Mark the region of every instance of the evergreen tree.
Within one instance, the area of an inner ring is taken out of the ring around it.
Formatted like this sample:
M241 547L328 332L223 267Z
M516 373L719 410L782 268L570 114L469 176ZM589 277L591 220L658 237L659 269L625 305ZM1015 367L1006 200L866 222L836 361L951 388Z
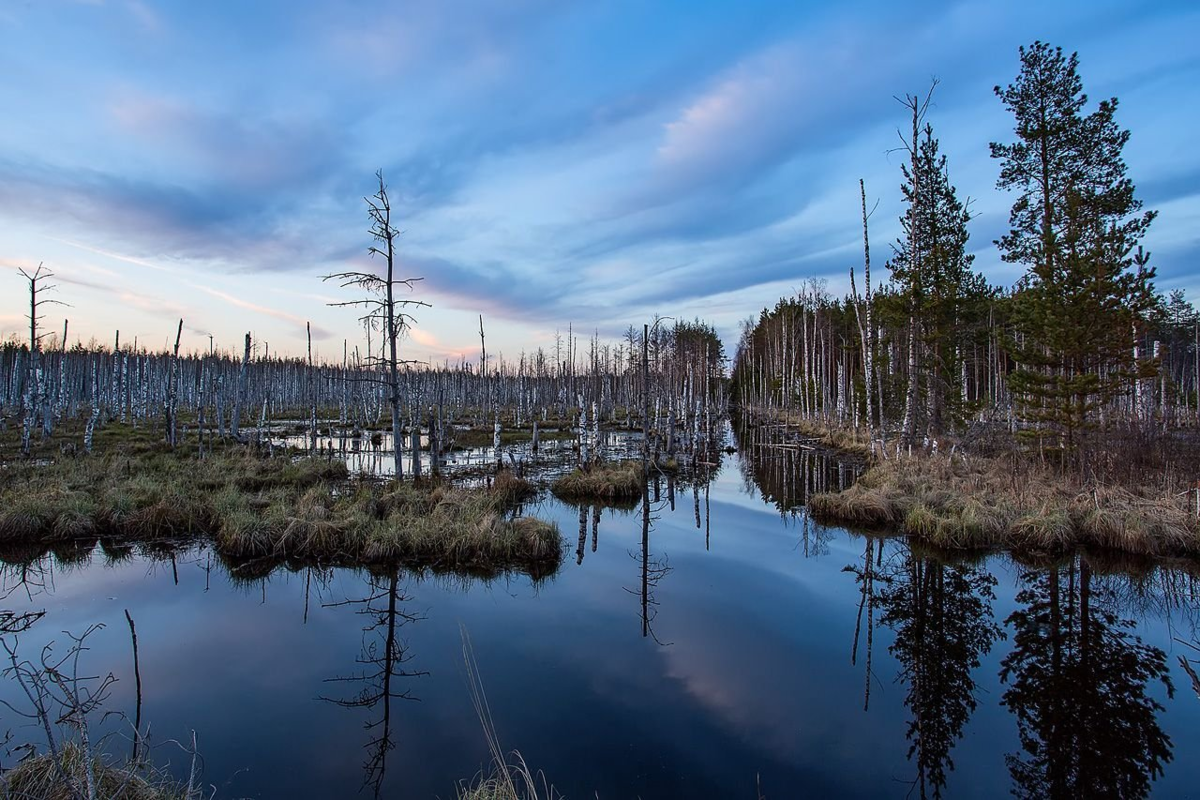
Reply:
M970 214L950 182L946 157L941 154L931 125L925 124L912 165L902 166L904 181L900 189L909 208L901 219L904 234L895 245L895 252L888 265L910 312L910 324L917 328L909 346L916 349L909 361L908 395L915 398L921 394L920 382L924 379L924 417L927 433L933 435L962 420L965 409L962 383L963 348L971 341L989 293L985 280L970 269L974 256L966 252ZM917 410L910 414L907 408L905 435L911 437L917 428Z
M1083 113L1088 101L1077 72L1078 58L1040 41L1020 50L1021 70L1014 84L994 90L1014 116L1017 142L991 145L992 156L1002 162L998 188L1020 192L1010 214L1010 231L997 242L1006 261L1025 264L1028 270L1016 294L1014 335L1009 347L1018 365L1010 385L1022 401L1025 420L1061 433L1070 447L1078 429L1095 421L1093 411L1111 399L1134 377L1133 349L1137 311L1152 293L1153 270L1142 265L1134 273L1132 252L1154 218L1154 212L1142 212L1121 154L1130 134L1116 125L1117 98L1102 101L1091 114Z

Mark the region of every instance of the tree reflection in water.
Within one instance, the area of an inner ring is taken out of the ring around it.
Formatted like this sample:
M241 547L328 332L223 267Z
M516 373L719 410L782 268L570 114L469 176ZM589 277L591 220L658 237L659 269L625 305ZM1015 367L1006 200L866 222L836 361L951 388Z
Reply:
M365 748L368 754L364 767L363 787L371 786L375 797L379 797L386 774L387 756L395 747L392 728L391 707L392 700L417 700L410 688L398 689L393 680L428 675L427 671L411 671L403 668L412 658L405 640L399 636L399 628L425 618L420 615L403 611L402 604L411 600L399 587L399 567L383 575L373 574L368 582L369 592L368 597L326 604L326 607L357 606L356 613L363 615L369 620L364 627L360 653L356 659L359 670L353 674L327 679L327 683L360 684L361 688L356 694L342 698L321 697L327 701L346 708L378 709L378 717L369 718L363 725L369 734Z
M862 463L815 447L807 440L779 426L764 425L756 426L741 423L734 425L735 437L742 456L739 460L744 493L758 497L777 510L784 522L799 522L802 528L799 546L805 558L829 555L829 542L835 537L835 529L812 522L805 506L810 495L821 492L840 491L851 485L862 471Z
M1008 685L1002 701L1016 716L1022 751L1005 757L1019 797L1144 797L1172 757L1172 742L1159 725L1158 715L1164 707L1147 693L1151 682L1161 681L1169 698L1174 694L1163 651L1130 632L1135 623L1117 617L1111 590L1094 584L1088 559L1074 556L1067 564L1023 573L1017 600L1023 606L1011 614L1006 623L1013 631L1014 646L1002 663L1001 680Z
M653 621L657 617L658 605L655 591L659 583L671 570L667 557L653 557L650 551L650 532L652 528L652 519L649 482L643 488L641 505L642 513L641 547L640 552L630 554L640 566L640 583L638 593L640 600L641 634L643 638L651 638L660 645L671 644L662 642L654 632Z
M940 798L947 782L947 772L955 769L950 753L977 706L974 673L980 665L980 659L1004 633L995 622L992 609L996 579L990 573L964 564L947 564L913 551L910 543L902 543L894 558L889 559L879 577L880 622L894 630L895 637L889 651L898 663L897 681L906 685L905 705L911 715L905 732L910 745L906 756L918 767L913 786L920 796Z
M816 447L811 440L790 431L784 426L767 424L756 426L735 420L734 433L741 455L740 464L744 492L757 497L778 510L784 519L807 516L805 505L812 494L840 491L853 484L862 470L862 462L851 458L840 457L829 451Z

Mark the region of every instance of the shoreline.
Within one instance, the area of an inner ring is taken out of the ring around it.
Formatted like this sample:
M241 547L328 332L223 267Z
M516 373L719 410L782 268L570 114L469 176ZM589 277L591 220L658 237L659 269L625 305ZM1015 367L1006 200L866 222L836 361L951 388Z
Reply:
M867 468L853 485L840 492L823 492L809 497L806 505L815 521L903 535L951 552L1008 550L1016 557L1056 556L1082 547L1153 559L1200 560L1200 517L1197 513L1199 482L1178 492L1161 471L1146 470L1140 480L1130 482L1094 478L1088 482L1042 464L1034 454L1015 451L998 456L966 453L948 444L938 454L914 450L912 455L870 456L865 436L855 430L831 428L811 420L794 421L788 415L772 414L761 416L743 410L744 418L750 424L779 426L839 455L866 459Z

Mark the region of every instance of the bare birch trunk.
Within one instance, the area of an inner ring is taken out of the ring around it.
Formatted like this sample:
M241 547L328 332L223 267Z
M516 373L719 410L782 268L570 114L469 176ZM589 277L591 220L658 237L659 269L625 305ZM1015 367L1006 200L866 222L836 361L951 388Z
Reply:
M251 334L246 332L244 342L244 353L239 372L237 391L233 408L231 424L231 436L236 440L240 440L240 424L241 410L246 401L248 373L248 364L251 346Z
M169 366L168 379L168 394L166 408L167 413L166 428L167 442L173 450L177 444L177 403L178 381L178 354L183 324L184 320L180 319L177 330L177 334Z

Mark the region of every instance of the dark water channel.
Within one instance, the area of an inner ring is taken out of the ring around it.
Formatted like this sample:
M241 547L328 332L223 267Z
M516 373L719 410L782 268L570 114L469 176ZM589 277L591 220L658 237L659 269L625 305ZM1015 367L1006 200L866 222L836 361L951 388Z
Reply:
M482 727L473 710L463 663L462 631L468 632L503 748L515 748L568 798L820 797L1195 796L1200 786L1200 702L1179 657L1199 660L1196 573L1078 556L1053 566L1025 566L1002 554L957 563L915 550L902 539L880 539L816 525L801 510L805 493L851 482L858 468L761 429L736 437L740 452L711 457L702 475L653 488L649 534L644 537L641 504L625 509L570 506L546 497L526 511L557 521L568 544L561 570L543 582L517 576L488 583L444 576L280 569L262 579L229 574L203 547L112 562L101 547L74 566L47 556L27 567L5 566L6 606L47 611L19 641L30 656L46 642L102 621L84 658L88 673L117 675L107 708L135 714L134 680L125 608L138 623L144 719L151 724L154 758L183 776L187 757L168 741L197 735L206 780L221 797L453 797L456 782L476 774L489 758ZM0 732L12 727L17 741L38 738L37 730L0 709ZM18 687L4 680L0 698L19 705ZM124 752L129 741L113 736L108 747Z

